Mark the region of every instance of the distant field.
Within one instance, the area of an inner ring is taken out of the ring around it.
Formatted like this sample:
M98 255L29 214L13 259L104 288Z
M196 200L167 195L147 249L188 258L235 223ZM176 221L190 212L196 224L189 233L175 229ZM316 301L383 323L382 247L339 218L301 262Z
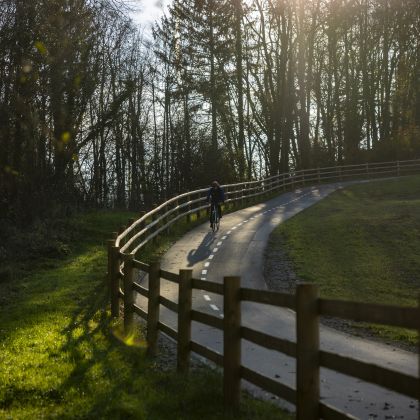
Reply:
M285 247L297 274L303 280L313 282L319 285L320 295L324 297L360 301L412 306L417 305L420 288L420 176L413 176L396 179L355 185L336 192L324 200L307 209L278 227L271 236L269 245L273 250L277 246ZM416 334L408 330L370 326L373 331L387 339L400 340L411 345L416 343Z
M258 401L245 395L238 414L223 416L222 378L219 372L210 368L197 369L187 378L177 375L172 368L162 370L162 363L146 357L143 333L139 330L135 337L123 337L120 328L110 318L105 278L106 264L105 240L134 214L121 212L104 212L82 215L55 223L55 233L46 233L46 226L26 238L34 248L9 261L0 278L0 419L38 419L42 418L79 419L212 419L220 418L267 419L292 419L271 403ZM157 245L159 254L170 245L171 237ZM186 227L181 223L179 232L174 229L172 239ZM151 248L143 257L154 259Z

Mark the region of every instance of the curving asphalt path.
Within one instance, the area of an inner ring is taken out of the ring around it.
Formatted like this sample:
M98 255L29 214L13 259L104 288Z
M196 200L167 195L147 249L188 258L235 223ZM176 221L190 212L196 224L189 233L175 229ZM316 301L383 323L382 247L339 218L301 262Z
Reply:
M267 290L263 274L263 255L270 233L277 225L317 202L339 188L350 183L338 183L323 186L303 188L280 196L269 201L226 215L222 218L220 230L214 234L206 223L189 232L168 251L161 262L162 268L176 273L181 268L192 268L194 277L221 283L224 275L240 275L242 286ZM417 401L374 385L322 368L321 373L321 397L323 401L362 419L398 419L413 420L419 418ZM381 365L417 376L417 355L386 345L361 339L321 325L320 338L322 349ZM242 305L242 324L286 339L295 340L295 314L292 310L245 302ZM295 360L278 352L264 349L243 339L242 348L242 364L267 376L295 387ZM222 333L212 328L193 322L192 339L218 352L223 353ZM193 308L202 311L223 317L223 301L221 296L195 290L193 296ZM177 302L177 285L161 280L162 295ZM176 330L176 320L175 314L161 306L161 319ZM289 403L280 402L284 407L294 409ZM139 298L138 304L145 307L145 302Z

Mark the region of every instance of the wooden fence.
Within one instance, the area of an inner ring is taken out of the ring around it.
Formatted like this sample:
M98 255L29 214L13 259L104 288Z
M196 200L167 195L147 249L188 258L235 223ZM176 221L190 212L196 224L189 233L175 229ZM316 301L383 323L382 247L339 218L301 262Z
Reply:
M325 403L320 401L319 370L323 367L378 385L419 400L420 394L420 381L418 377L394 371L387 368L321 350L319 346L319 315L329 316L414 329L420 332L420 307L399 307L322 299L318 297L316 284L300 284L295 295L244 288L240 288L240 277L225 277L223 284L192 278L192 270L180 270L178 274L162 270L158 263L149 265L135 259L136 253L152 239L165 230L182 217L188 217L207 208L205 203L207 188L176 196L134 221L108 242L108 271L111 294L111 312L114 317L119 316L121 298L123 302L124 327L128 333L132 329L134 313L147 321L148 353L153 356L156 352L158 330L163 332L177 341L177 369L181 372L188 372L191 350L223 367L225 404L229 407L236 407L240 400L240 380L244 379L296 405L297 419L349 419L353 417ZM247 204L250 200L304 185L366 177L396 176L420 171L420 160L321 168L280 175L262 180L224 186L228 202L237 202L241 205ZM245 327L241 325L241 305L243 301L265 304L288 308L296 312L296 343ZM251 370L241 364L241 339L252 342L265 348L278 351L296 359L296 389ZM192 309L192 298L193 288L223 295L224 311L223 319ZM223 355L191 340L191 326L192 320L223 331ZM160 294L160 279L178 284L178 302L171 301ZM178 314L178 331L173 329L159 319L160 304ZM148 273L149 285L148 290L135 281L134 269ZM135 298L138 293L148 299L147 312L138 306Z
M252 202L262 201L272 195L277 194L300 187L342 181L404 175L420 172L420 159L413 160L340 166L301 170L277 175L260 180L224 185L226 205L244 206ZM129 227L122 227L114 243L123 254L131 253L135 255L151 240L169 230L171 226L182 218L190 219L192 214L199 214L208 207L206 199L208 188L205 188L181 194L166 201L138 219L131 221Z

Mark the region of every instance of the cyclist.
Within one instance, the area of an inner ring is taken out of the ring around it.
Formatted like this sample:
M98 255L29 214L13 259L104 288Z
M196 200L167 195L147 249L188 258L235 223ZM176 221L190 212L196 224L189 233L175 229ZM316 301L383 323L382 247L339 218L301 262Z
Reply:
M207 197L207 201L210 202L210 205L215 204L217 205L218 212L219 214L219 218L222 218L221 208L221 204L225 201L224 191L216 180L211 183L211 187L208 192ZM212 215L210 211L210 228L212 228Z

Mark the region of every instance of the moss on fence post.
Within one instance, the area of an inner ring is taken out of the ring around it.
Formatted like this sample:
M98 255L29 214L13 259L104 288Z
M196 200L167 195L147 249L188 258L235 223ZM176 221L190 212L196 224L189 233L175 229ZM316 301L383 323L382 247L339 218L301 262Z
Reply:
M120 271L120 248L117 246L111 246L111 260L110 264L111 270L110 284L111 296L111 316L115 318L119 317L119 293Z
M134 315L134 300L133 279L134 265L133 267L134 254L125 254L124 257L124 275L123 279L124 295L124 331L126 335L132 334Z
M148 305L147 328L147 354L150 356L155 356L157 352L158 327L159 321L159 308L160 286L160 266L159 262L154 262L150 264L149 277L149 288Z

